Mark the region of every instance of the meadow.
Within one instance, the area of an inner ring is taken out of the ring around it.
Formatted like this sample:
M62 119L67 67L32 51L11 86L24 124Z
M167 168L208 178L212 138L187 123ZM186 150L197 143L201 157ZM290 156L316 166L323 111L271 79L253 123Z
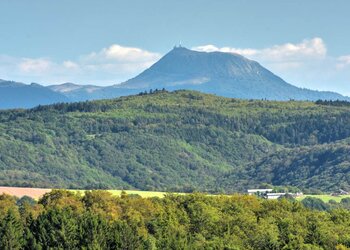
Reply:
M0 187L0 194L3 193L19 197L28 196L34 199L38 199L46 193L50 192L52 189L33 188L11 187ZM116 196L120 196L124 192L129 195L138 195L143 198L147 198L154 197L162 198L170 192L149 191L131 190L106 190ZM349 198L350 195L333 196L329 194L315 195L311 195L307 194L297 198L297 200L301 201L307 197L318 198L327 203L331 200L335 200L336 202L340 202L344 198ZM86 190L81 190L71 189L68 191L79 192L83 195ZM177 194L184 195L190 193L174 193Z
M306 198L307 197L317 198L322 200L322 201L327 203L331 200L333 200L337 202L339 202L344 198L350 198L350 195L345 195L333 196L329 194L324 194L320 195L305 195L297 198L297 200L301 200L300 201Z

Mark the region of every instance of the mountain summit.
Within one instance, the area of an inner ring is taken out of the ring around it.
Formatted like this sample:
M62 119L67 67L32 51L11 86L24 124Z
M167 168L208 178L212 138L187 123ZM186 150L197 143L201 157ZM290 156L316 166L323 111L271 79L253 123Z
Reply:
M219 52L201 52L195 51L182 47L176 47L168 53L148 69L137 76L119 85L120 88L136 89L165 88L170 90L181 89L190 89L230 97L249 99L259 99L264 98L274 100L287 100L291 99L302 100L333 99L347 99L345 97L333 92L322 92L298 88L288 83L265 68L255 61L246 58L238 54Z
M232 80L250 79L252 80L263 79L263 74L266 70L256 62L247 59L237 54L233 54L218 52L203 52L193 51L183 47L176 47L168 53L151 67L143 72L139 75L123 84L125 86L137 88L152 87L159 87L158 85L168 87L186 84L191 84L198 85L210 82L214 80L226 79L230 78ZM272 79L264 79L268 81Z
M308 100L312 101L320 99L327 100L350 100L350 98L333 92L323 92L299 88L288 83L265 68L257 62L237 54L218 52L200 52L181 47L175 47L149 68L133 78L123 83L105 87L90 85L79 85L72 83L67 83L45 87L37 84L27 85L15 82L0 80L0 109L15 108L29 108L41 104L48 104L58 102L69 102L102 99L106 99L135 94L153 89L159 89L176 90L180 89L195 90L206 93L229 97L246 99L293 100Z

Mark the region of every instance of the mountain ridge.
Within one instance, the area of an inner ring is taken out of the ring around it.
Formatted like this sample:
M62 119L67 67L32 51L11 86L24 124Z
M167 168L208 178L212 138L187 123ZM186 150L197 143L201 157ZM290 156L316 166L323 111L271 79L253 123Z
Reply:
M31 108L35 106L42 105L50 104L60 102L68 102L71 100L65 96L39 84L33 83L29 85L17 82L12 81L0 80L0 109L23 108Z
M331 91L321 91L299 88L286 82L281 78L262 66L257 62L236 54L220 52L203 52L195 51L182 47L175 47L150 67L134 77L122 83L108 86L82 85L71 83L67 83L45 86L27 85L9 81L0 80L0 86L6 97L0 93L0 108L30 108L40 104L50 104L60 102L69 102L115 98L121 96L131 95L155 89L177 90L182 89L194 90L206 93L233 98L252 99L285 100L306 100L315 101L320 99L325 100L346 100L350 102L350 98ZM26 89L27 92L14 92L14 86L20 89ZM30 88L33 92L28 92ZM15 100L20 100L17 104Z

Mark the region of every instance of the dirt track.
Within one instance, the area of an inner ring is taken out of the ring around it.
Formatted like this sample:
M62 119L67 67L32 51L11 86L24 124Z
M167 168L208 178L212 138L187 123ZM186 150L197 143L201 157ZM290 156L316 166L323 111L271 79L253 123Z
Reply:
M44 195L44 194L49 192L52 190L50 189L34 188L30 188L12 187L0 187L0 194L4 194L3 193L11 195L18 197L27 196L31 197L34 199L38 199Z

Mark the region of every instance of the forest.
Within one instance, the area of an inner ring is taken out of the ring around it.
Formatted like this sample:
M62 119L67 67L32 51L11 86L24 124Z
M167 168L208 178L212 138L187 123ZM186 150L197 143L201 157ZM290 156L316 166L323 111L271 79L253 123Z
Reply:
M197 193L189 195L179 195L169 194L164 198L142 198L136 195L129 195L124 193L120 196L114 196L106 191L87 191L83 194L60 190L55 190L44 195L38 202L25 196L20 199L7 195L0 195L0 249L131 249L285 249L350 249L350 210L342 207L322 211L321 207L314 206L315 202L309 201L304 203L285 197L278 200L267 200L247 195L213 196Z
M350 188L350 106L345 102L337 102L319 101L315 102L291 101L244 100L220 97L193 91L182 90L171 92L164 90L155 90L137 95L105 100L70 103L61 103L24 110L0 110L0 186L15 186L82 189L129 189L186 192L198 191L202 192L223 193L241 192L249 188L273 186L293 186L308 193L330 192Z

